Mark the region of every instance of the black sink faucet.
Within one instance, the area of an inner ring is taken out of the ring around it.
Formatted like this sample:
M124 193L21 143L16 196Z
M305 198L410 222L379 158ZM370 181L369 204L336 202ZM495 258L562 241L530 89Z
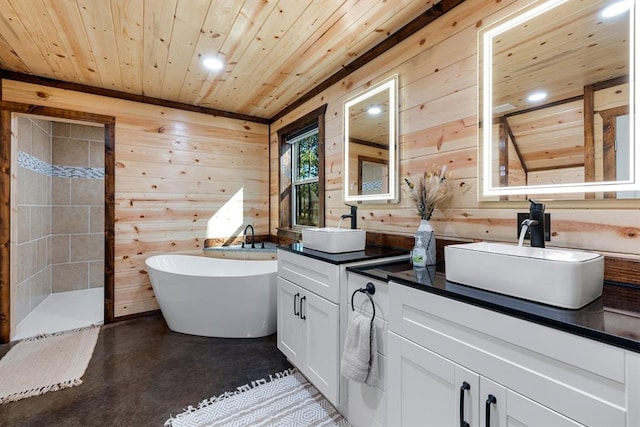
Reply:
M353 205L347 205L350 206L350 214L345 214L341 216L341 219L350 218L351 222L350 227L352 229L357 229L357 206Z
M251 243L251 248L255 248L255 236L254 227L250 224L249 224L244 228L243 239L242 248L246 247L245 246L247 233L247 229L251 228L251 234L252 238Z
M530 199L529 225L531 242L531 246L543 248L545 247L545 205Z

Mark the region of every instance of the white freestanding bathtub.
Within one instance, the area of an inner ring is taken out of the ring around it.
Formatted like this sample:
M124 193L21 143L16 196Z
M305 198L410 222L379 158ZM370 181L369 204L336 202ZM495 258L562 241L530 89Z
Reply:
M276 292L277 260L237 260L173 254L152 256L145 260L154 292L163 315L170 329L177 332L210 337L235 338L263 337L276 332Z

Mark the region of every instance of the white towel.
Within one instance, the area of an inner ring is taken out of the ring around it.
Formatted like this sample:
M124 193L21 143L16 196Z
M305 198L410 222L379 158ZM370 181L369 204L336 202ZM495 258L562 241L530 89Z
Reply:
M341 362L341 372L343 376L359 383L365 383L371 386L376 386L378 379L377 344L376 333L376 327L369 317L363 315L357 312L352 312L351 321L347 328L343 356Z

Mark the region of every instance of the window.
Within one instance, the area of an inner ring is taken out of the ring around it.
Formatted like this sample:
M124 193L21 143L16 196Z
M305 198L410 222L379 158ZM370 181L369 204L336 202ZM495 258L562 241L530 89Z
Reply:
M280 184L279 235L283 235L283 230L288 230L311 226L320 227L324 226L324 114L326 110L326 104L324 106L306 115L278 131L280 143Z
M318 138L318 129L317 124L313 124L310 129L305 129L299 134L291 137L287 137L286 140L292 147L292 195L291 199L292 203L291 211L292 215L292 226L318 226L319 221L318 200L318 175L319 171Z

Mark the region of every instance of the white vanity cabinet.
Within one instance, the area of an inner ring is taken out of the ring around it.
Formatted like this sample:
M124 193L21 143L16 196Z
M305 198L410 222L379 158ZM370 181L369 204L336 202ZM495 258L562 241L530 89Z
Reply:
M353 312L351 306L351 296L359 289L365 288L368 283L372 283L375 287L375 292L372 296L372 300L375 307L375 316L374 321L376 333L378 368L378 382L376 386L372 386L348 380L348 420L355 427L382 427L387 425L387 408L386 393L388 345L387 346L388 285L386 281L377 280L370 277L353 272L347 272L348 293L345 303L348 307L348 319L350 320ZM354 297L354 310L368 317L373 315L371 300L363 293L357 292Z
M438 426L461 425L464 421L470 426L556 426L577 426L581 425L494 382L396 334L390 333L389 340L391 367L389 382L390 394L389 398L390 414L390 426Z
M287 357L330 401L335 402L338 397L338 384L336 368L339 364L338 351L339 321L338 305L279 277L278 282L278 347Z
M347 297L347 266L371 264L381 262L382 258L371 258L359 259L355 256L353 261L336 264L279 248L278 252L277 333L277 347L300 371L343 415L347 416L347 380L340 375L340 364L346 332L349 304L345 303ZM397 255L384 258L384 260L406 259L408 255Z
M280 250L278 254L277 333L278 348L334 406L339 404L340 397L339 392L340 377L339 368L340 325L339 320L339 266Z
M457 425L488 426L640 426L638 403L640 382L638 354L593 340L396 283L389 283L388 383L388 426L442 426Z

